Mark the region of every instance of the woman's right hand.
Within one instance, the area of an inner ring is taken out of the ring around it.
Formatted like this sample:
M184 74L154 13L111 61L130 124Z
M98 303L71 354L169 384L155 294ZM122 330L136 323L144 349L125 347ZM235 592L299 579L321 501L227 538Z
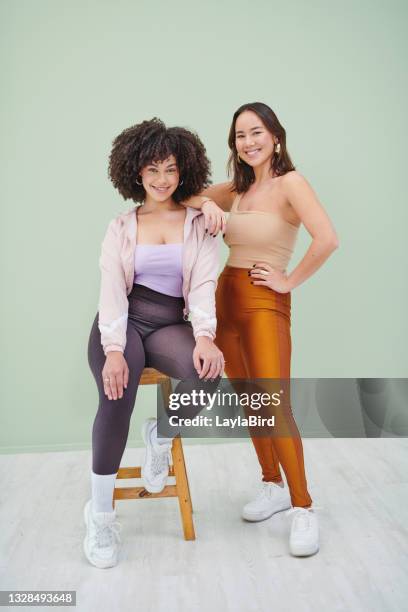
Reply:
M200 379L204 378L204 380L213 380L223 375L225 362L224 359L223 354L220 350L210 338L206 336L199 336L196 341L196 345L193 352L193 362Z
M104 391L109 400L115 400L123 398L123 389L127 388L129 377L129 369L122 352L118 351L110 351L107 354L105 363L102 372Z
M205 221L205 225L206 231L208 231L211 236L216 236L220 230L224 235L226 227L226 215L222 209L211 199L207 198L202 205L201 209L203 213Z

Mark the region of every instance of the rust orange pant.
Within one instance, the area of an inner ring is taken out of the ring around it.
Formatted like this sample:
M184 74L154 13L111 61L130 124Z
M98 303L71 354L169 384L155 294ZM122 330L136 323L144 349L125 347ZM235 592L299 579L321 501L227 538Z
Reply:
M290 322L291 298L290 294L280 294L266 287L251 284L247 269L226 266L219 279L216 295L217 321L216 343L224 355L226 361L225 372L229 378L253 379L260 378L290 378L291 343ZM291 410L289 406L288 425L292 435L283 437L272 436L264 437L251 437L263 472L263 481L281 482L280 463L285 473L293 506L308 507L313 503L308 492L304 466L302 441Z

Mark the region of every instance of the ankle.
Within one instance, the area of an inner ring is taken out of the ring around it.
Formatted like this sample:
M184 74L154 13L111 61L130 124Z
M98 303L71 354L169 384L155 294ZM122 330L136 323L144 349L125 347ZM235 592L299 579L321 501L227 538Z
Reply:
M270 484L274 484L280 486L282 488L284 487L284 483L283 480L277 481L271 480L273 481L262 481Z
M98 513L102 512L109 513L113 513L113 496L117 474L117 472L112 474L103 475L97 474L92 471L91 476L91 497L92 501L91 506L92 513Z

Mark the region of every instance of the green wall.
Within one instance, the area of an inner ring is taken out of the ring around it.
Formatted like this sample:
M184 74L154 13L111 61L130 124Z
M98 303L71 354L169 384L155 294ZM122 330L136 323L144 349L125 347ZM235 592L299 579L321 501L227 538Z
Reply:
M265 1L153 2L90 0L4 0L0 3L2 84L1 113L1 333L3 352L1 372L1 451L90 448L90 432L97 404L96 388L86 362L87 335L97 307L99 278L98 263L100 243L109 219L132 205L123 202L106 177L111 140L125 127L156 115L170 124L194 128L204 141L213 164L214 181L225 180L226 138L233 111L243 102L261 100L273 107L287 131L289 151L299 171L309 179L334 222L342 244L327 265L293 294L293 375L305 377L403 377L407 375L406 173L407 107L406 35L407 3L400 1ZM139 444L140 421L155 410L153 391L142 390L134 413L129 444ZM299 260L308 243L308 234L302 233L294 261Z

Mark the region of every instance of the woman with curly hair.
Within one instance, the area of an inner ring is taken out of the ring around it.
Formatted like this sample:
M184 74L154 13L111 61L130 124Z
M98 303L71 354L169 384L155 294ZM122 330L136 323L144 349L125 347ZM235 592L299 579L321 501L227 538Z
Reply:
M218 204L206 202L207 213L212 216L210 231L214 233L225 228L225 241L230 250L228 261L219 279L216 295L217 343L225 356L227 377L238 379L289 379L291 352L291 292L318 270L338 245L335 231L327 215L308 182L294 167L286 147L286 132L271 108L262 102L243 104L234 114L228 140L230 151L229 168L232 172L232 181L206 188L201 195L210 197ZM251 435L262 472L263 482L259 495L243 507L242 516L249 521L263 520L280 511L292 508L293 518L290 537L290 550L293 555L304 556L316 553L319 547L317 518L313 510L305 475L302 443L290 406L286 405L278 415L284 422L273 436ZM312 243L300 263L288 274L287 269L301 223L312 237ZM185 204L199 208L202 204L200 198L191 198ZM285 473L289 491L284 487L280 465ZM224 212L230 213L226 226Z
M215 335L215 292L218 269L217 240L206 231L206 219L200 210L187 209L179 202L197 194L209 184L210 167L203 144L194 133L179 127L168 128L159 119L155 118L124 130L114 141L110 157L109 172L111 181L123 197L144 204L116 217L110 224L103 241L100 260L101 282L99 309L91 330L88 348L88 360L99 391L99 405L92 431L92 497L85 506L84 513L87 532L84 542L85 555L92 564L101 568L113 567L117 562L120 539L116 513L112 506L115 479L126 444L130 422L141 374L146 365L180 380L177 392L190 391L192 384L213 386L223 371L224 363L222 354L213 342ZM159 492L164 488L168 474L171 438L157 437L157 419L147 419L141 432L147 448L141 471L145 488L151 492ZM183 409L187 416L193 415L188 406ZM178 410L178 416L183 418L183 410Z

